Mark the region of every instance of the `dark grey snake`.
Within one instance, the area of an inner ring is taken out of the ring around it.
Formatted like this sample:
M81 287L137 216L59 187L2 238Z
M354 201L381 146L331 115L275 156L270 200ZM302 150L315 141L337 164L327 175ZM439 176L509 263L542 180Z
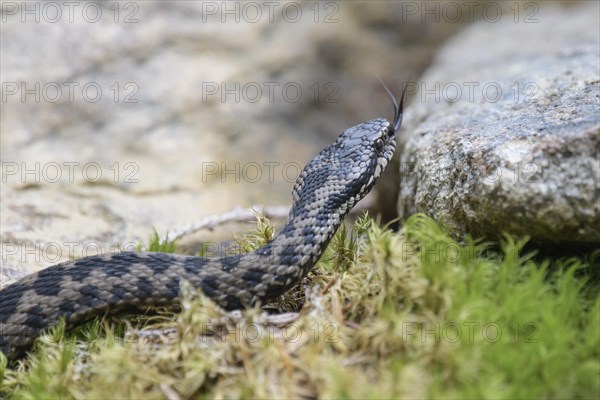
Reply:
M350 128L343 132L335 142L324 149L302 170L293 190L293 203L287 223L272 241L252 253L215 259L162 253L137 252L108 253L58 264L28 276L0 291L0 349L10 361L14 361L24 355L41 331L64 319L67 327L72 327L96 316L171 304L177 302L181 281L186 280L225 309L238 309L258 303L264 304L284 293L299 282L314 266L349 211L369 192L394 153L397 132L402 122L403 93L399 104L384 85L394 104L394 123L382 118L374 119Z

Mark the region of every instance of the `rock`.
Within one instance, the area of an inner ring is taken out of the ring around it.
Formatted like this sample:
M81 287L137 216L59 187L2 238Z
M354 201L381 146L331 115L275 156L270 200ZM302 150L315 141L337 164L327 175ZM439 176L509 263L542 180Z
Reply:
M556 7L541 7L535 17L536 23L515 23L512 17L496 23L481 21L463 31L441 49L434 63L413 89L418 88L406 116L403 134L407 135L401 155L401 176L398 212L403 219L416 212L423 212L447 225L453 234L498 239L503 232L529 236L537 242L587 245L600 243L600 158L599 37L599 2L586 2L580 6L565 11Z

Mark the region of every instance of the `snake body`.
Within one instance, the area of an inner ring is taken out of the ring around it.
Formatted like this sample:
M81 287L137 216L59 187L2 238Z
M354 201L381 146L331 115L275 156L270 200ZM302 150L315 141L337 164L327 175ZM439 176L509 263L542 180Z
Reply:
M149 307L169 305L177 302L181 281L185 280L227 310L237 309L273 300L294 286L312 269L347 214L357 202L368 193L394 153L396 134L402 119L402 100L399 105L387 89L393 101L395 113L393 124L380 117L345 130L335 142L323 149L301 172L293 189L293 203L287 223L271 242L251 253L214 259L202 257L150 252L133 252L109 253L87 257L55 265L28 276L0 291L0 349L10 361L14 361L25 354L41 331L64 319L67 328L78 325L98 315L111 314L134 310L143 311Z

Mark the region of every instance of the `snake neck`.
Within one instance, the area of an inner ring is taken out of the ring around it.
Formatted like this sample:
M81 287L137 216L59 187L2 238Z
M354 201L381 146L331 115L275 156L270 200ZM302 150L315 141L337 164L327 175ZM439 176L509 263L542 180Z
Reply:
M273 240L250 255L255 259L251 269L261 268L266 276L272 276L283 284L277 292L284 292L299 282L314 266L318 261L342 223L345 217L354 204L350 204L346 207L339 207L328 201L323 204L307 203L298 203L290 212L288 223L280 231ZM264 262L256 263L256 260L262 258Z
M287 223L273 240L253 253L248 255L249 259L243 264L248 273L243 281L248 282L260 280L259 289L254 288L247 290L253 294L251 304L258 300L265 301L280 295L301 281L315 265L342 223L344 218L356 203L363 197L364 193L348 193L345 181L338 173L341 167L329 148L323 151L307 165L297 180L293 192L294 203L290 211Z
M298 216L291 218L287 224L283 227L278 235L270 243L265 246L263 251L282 256L281 260L286 262L290 265L295 265L303 269L310 270L319 259L340 226L343 221L344 215L334 214L330 214L322 218L318 218L303 216Z

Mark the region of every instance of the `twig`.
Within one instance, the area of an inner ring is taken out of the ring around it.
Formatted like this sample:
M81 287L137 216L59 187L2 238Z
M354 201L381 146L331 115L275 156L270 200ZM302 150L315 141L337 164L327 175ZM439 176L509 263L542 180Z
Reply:
M255 205L250 208L245 209L241 208L236 208L230 211L224 213L205 217L196 222L184 226L176 230L167 233L167 239L171 241L196 232L202 229L212 230L217 226L228 222L245 221L251 221L254 217L254 213L258 211L267 218L282 219L288 217L289 207L281 206L269 206Z
M255 212L259 211L265 218L282 219L287 218L289 211L289 207L283 206L275 206L255 205L249 208L240 208L238 207L224 213L205 217L196 222L184 226L176 230L167 233L167 240L172 241L204 229L212 230L217 226L228 222L251 221L254 219ZM373 205L373 196L369 194L350 212L353 214L362 211Z
M329 281L324 289L323 288L322 295L326 294L333 285L338 281L339 275L336 275Z
M159 384L159 386L162 391L169 400L181 400L182 397L179 394L179 393L166 383L165 384L164 382Z

